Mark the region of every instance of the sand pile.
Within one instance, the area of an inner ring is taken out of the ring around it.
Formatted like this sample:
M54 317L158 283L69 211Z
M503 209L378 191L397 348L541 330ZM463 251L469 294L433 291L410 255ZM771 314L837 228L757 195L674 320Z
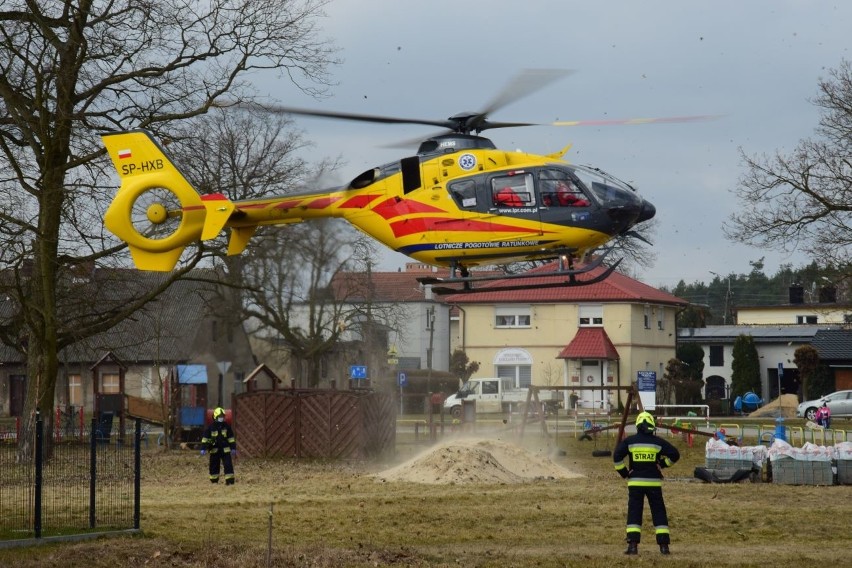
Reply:
M386 471L375 474L382 481L401 481L431 484L501 483L512 484L538 479L576 478L582 476L560 466L549 459L544 451L531 451L514 444L503 441L478 438L468 438L449 441Z
M799 402L796 394L785 394L780 397L762 406L758 409L747 416L752 417L773 417L796 418L796 408Z

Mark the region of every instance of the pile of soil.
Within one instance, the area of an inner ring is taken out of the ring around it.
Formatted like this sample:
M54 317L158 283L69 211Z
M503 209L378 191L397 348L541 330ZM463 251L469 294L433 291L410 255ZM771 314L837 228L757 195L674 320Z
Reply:
M583 477L578 474L562 467L551 460L544 451L531 451L509 442L479 438L466 438L449 441L386 471L375 474L382 481L400 481L429 484L497 483L511 484L540 479L559 479Z
M747 416L756 418L763 417L771 417L796 418L796 409L799 403L797 395L793 394L785 394L780 397L762 406Z

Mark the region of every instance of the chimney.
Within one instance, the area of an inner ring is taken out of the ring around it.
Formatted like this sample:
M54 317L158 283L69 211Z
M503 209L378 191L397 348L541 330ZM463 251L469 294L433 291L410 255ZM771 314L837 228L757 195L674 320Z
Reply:
M789 304L804 304L804 290L802 286L798 284L794 284L789 287Z

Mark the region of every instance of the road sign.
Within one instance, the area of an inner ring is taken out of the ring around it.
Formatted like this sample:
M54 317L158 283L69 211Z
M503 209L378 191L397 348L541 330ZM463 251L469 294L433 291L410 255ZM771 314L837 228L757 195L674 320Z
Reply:
M401 371L399 372L398 373L398 386L403 387L407 386L407 375L405 372Z
M357 380L366 379L367 377L367 367L360 365L354 365L350 367L350 375L351 379Z

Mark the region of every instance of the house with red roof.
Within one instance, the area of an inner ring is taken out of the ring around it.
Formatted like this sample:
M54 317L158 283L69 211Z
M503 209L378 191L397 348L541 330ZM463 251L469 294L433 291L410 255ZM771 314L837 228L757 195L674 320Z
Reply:
M616 271L600 282L579 286L562 286L568 277L557 273L558 262L540 266L528 272L529 278L493 281L476 284L478 292L448 295L443 298L453 309L450 349L462 348L471 360L481 363L476 377L510 377L518 388L534 385L601 387L593 390L563 391L566 404L573 400L581 408L607 411L626 401L626 392L611 388L636 383L638 371L652 371L661 380L667 362L676 355L676 313L687 306L687 301L652 287ZM604 267L598 267L579 277L580 281L591 279L603 272Z
M343 341L363 341L357 319L366 317L367 310L371 318L385 329L382 360L375 360L370 371L374 377L388 377L400 371L426 369L448 372L450 355L449 306L431 293L430 287L421 285L416 278L427 276L447 276L447 269L438 272L432 266L410 261L404 271L390 272L339 272L330 282L334 299L357 308L344 312L350 332L343 335Z

